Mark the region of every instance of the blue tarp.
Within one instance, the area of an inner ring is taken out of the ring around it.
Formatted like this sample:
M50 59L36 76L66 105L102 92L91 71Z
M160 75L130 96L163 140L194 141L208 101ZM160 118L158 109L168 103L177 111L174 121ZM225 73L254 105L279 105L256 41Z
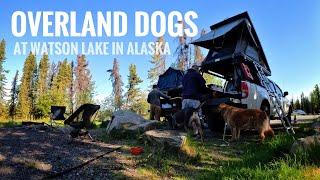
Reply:
M163 74L159 76L159 79L157 84L158 86L161 91L167 91L173 89L175 89L182 86L182 81L184 74L184 72L180 70L175 69L171 67L167 69Z

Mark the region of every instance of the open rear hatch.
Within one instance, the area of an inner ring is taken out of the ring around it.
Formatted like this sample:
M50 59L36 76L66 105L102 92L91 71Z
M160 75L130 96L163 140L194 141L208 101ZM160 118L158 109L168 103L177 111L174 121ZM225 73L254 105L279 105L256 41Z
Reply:
M271 76L271 71L259 40L250 18L247 12L245 12L215 24L210 27L211 31L191 43L193 44L210 50L209 51L204 61L201 68L203 72L210 71L226 76L225 75L230 72L234 63L246 61L254 61L259 62L264 69L266 75Z

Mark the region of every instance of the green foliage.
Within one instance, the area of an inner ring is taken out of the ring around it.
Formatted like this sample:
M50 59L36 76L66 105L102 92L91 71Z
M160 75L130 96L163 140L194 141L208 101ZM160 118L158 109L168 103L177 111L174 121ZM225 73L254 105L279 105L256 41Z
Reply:
M129 67L128 85L127 86L128 89L127 94L127 105L130 110L137 113L142 115L143 114L145 113L145 109L149 108L147 107L146 106L146 98L140 90L140 89L138 86L143 82L139 76L137 74L136 65L132 64Z
M50 113L50 109L53 104L52 102L54 98L51 97L50 93L43 93L38 99L36 105L34 114L37 119L39 118L48 117L48 116Z
M33 89L32 85L34 85L35 76L36 70L36 57L30 52L24 63L23 71L21 81L19 96L18 108L19 114L21 118L27 118L29 114L30 115L33 105L32 106L33 94Z
M5 103L0 103L0 121L2 119L6 119L7 117L6 118L7 112L7 107Z
M204 72L203 76L205 80L207 85L210 84L212 84L223 87L223 83L222 83L221 79L218 78L212 75L205 73Z
M50 93L52 99L52 103L53 105L68 106L69 104L69 97L70 99L68 92L69 85L71 82L71 78L70 73L71 75L72 71L70 63L65 59L63 62L59 62L57 74L54 76ZM47 98L45 97L41 100L47 101ZM45 104L41 102L40 104Z

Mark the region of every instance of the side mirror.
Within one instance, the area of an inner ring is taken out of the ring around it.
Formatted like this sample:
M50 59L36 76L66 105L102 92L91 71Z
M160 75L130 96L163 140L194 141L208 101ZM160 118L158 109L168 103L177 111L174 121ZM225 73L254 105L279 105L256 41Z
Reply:
M283 95L285 98L288 94L288 92L286 90Z

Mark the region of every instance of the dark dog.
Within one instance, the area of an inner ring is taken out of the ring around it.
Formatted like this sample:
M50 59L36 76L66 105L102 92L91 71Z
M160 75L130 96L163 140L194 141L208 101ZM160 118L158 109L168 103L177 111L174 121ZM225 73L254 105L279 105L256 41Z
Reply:
M195 135L198 134L200 135L201 141L203 141L203 132L200 118L198 113L204 103L201 103L198 108L185 108L175 113L172 118L172 123L175 129L175 127L179 127L178 128L184 127L185 131L186 130L187 132L188 128L192 128Z
M243 109L234 107L223 103L219 105L218 109L219 109L226 123L231 127L232 131L232 140L238 140L240 136L240 130L254 128L258 129L261 140L262 141L264 141L266 135L270 135L274 136L274 132L270 126L269 118L267 114L265 112L258 109Z

